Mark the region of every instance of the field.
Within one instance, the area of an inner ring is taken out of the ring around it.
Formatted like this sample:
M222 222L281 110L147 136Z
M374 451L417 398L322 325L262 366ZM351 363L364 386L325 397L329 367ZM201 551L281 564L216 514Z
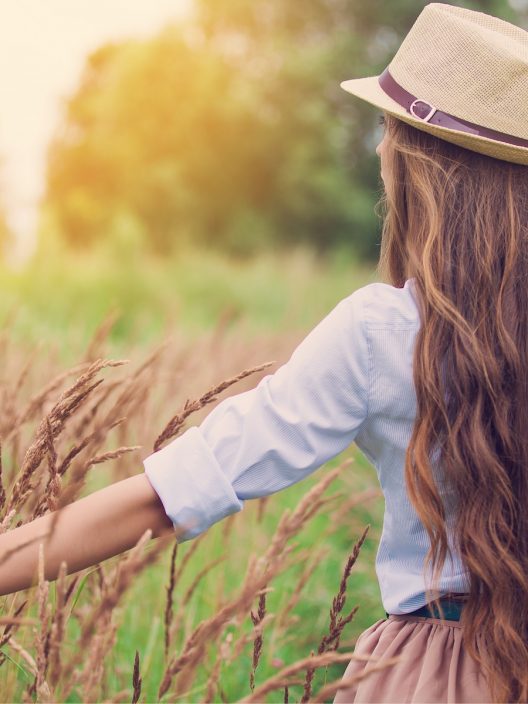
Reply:
M1 701L238 701L253 694L254 701L305 701L343 673L346 659L335 654L351 652L357 634L384 615L374 571L374 559L380 533L383 505L374 470L353 446L306 480L266 499L246 503L244 511L212 527L204 536L176 547L175 539L151 541L80 573L0 599L0 617L16 620L0 626ZM142 462L171 418L181 412L187 399L198 399L220 382L271 360L271 372L288 357L298 342L342 297L375 278L374 270L340 254L323 261L304 249L287 256L273 255L235 262L210 254L187 253L167 263L99 256L35 262L28 270L3 272L0 357L2 361L0 424L3 487L0 518L3 531L106 485L142 471ZM179 432L202 419L218 398L253 387L268 369L239 380L180 422ZM296 673L282 670L313 653L321 653L321 663L307 688L306 664ZM117 366L99 360L129 360Z

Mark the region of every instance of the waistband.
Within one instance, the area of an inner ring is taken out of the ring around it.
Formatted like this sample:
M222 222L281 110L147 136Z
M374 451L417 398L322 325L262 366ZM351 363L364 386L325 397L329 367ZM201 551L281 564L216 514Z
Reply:
M439 599L443 610L443 619L450 620L459 621L461 616L463 606L467 595L464 594L444 596ZM402 615L405 616L420 616L439 619L442 618L440 612L432 602L414 611ZM386 613L387 618L391 614Z

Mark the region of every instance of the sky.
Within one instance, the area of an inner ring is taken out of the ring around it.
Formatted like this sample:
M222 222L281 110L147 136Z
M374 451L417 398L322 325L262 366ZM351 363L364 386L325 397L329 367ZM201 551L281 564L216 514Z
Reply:
M0 193L7 209L8 220L17 235L18 255L22 257L31 249L34 239L38 200L43 191L46 148L60 117L63 102L76 88L87 54L105 42L134 37L141 38L154 34L165 24L178 20L189 13L191 0L0 0Z

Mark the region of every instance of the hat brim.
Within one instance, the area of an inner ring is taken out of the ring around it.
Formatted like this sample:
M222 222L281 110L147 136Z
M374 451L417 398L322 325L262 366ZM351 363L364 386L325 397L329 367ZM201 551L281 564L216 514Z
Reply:
M498 159L521 164L528 165L528 148L520 147L479 136L430 124L412 116L401 106L383 91L378 82L378 76L374 76L343 81L340 85L347 92L423 131L460 146Z

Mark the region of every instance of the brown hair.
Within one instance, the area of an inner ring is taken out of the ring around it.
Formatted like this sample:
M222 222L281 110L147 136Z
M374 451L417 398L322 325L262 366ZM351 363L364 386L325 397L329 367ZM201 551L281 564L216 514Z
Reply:
M445 522L452 527L453 548L457 550L468 575L468 595L462 614L465 647L486 673L494 701L523 702L528 701L528 167L502 161L458 147L387 115L383 158L388 177L382 201L384 217L379 273L394 286L402 287L407 279L414 277L421 322L416 341L413 369L418 411L406 456L405 477L410 498L432 542L425 563L425 570L432 568L431 594L435 597L436 581L450 552Z

